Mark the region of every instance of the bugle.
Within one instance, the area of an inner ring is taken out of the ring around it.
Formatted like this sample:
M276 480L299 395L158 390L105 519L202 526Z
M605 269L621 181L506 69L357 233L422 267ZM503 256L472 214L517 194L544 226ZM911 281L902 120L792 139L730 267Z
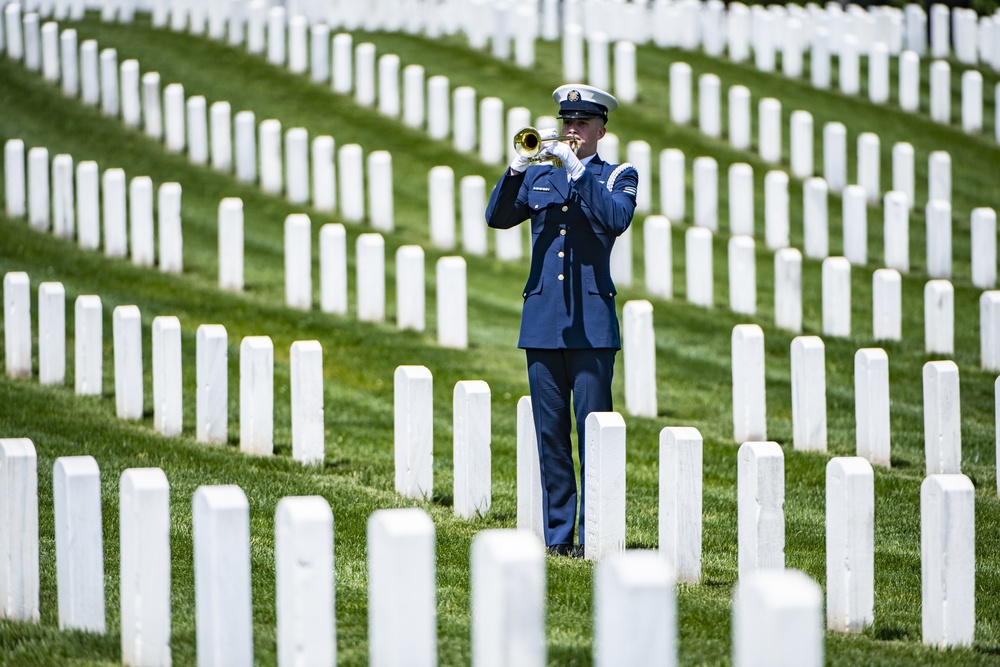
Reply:
M562 166L562 160L548 153L542 153L544 143L569 141L574 154L578 147L578 137L566 135L549 138L543 138L537 129L529 126L519 131L515 136L513 141L515 150L517 154L537 163L550 163L557 168Z

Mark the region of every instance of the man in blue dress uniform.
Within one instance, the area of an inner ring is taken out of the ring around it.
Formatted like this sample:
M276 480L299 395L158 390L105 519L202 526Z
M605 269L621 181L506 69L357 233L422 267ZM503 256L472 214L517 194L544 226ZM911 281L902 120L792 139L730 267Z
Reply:
M563 161L559 168L517 157L493 190L485 216L490 227L508 229L530 218L533 248L530 273L523 291L524 305L518 346L526 351L529 384L539 452L546 544L552 554L582 556L584 537L584 472L585 424L588 413L612 411L611 386L615 356L620 347L620 333L614 298L617 293L610 274L610 256L615 239L627 229L633 217L638 176L633 166L607 164L597 154L597 141L604 136L608 113L618 108L617 99L600 89L580 84L561 85L552 95L560 107L563 135L575 137L576 150L561 142L544 142L544 151ZM580 466L579 546L574 546L577 498L571 439L571 399L576 418Z

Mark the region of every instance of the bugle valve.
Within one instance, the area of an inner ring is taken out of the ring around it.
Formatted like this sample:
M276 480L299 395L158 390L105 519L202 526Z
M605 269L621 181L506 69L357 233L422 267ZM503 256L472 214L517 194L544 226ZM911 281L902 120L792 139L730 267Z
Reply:
M537 163L551 163L553 167L558 168L562 166L562 160L548 153L543 153L543 143L569 141L574 154L578 148L578 137L566 135L549 138L543 138L537 129L529 126L519 131L515 136L513 142L516 153L521 156Z

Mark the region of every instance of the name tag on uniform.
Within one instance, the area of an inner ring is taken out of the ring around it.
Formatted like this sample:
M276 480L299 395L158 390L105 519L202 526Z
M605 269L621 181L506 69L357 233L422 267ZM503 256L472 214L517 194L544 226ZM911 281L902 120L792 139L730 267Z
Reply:
M534 186L532 191L549 192L551 188L546 187Z

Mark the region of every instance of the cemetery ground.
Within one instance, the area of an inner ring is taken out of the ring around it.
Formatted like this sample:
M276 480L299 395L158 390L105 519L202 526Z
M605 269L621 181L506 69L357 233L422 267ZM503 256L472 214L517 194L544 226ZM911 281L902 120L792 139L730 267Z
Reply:
M351 315L342 317L285 308L282 222L292 212L310 212L314 229L336 218L309 211L163 150L160 144L59 94L58 88L7 59L0 59L0 141L14 138L61 153L183 186L184 272L180 277L133 265L30 230L25 221L0 217L0 270L28 272L33 292L41 281L62 281L69 304L81 294L100 294L105 310L104 396L73 395L73 311L67 307L67 384L58 388L0 378L0 436L32 438L38 450L42 617L39 625L0 621L0 665L118 665L118 479L127 467L163 467L171 486L173 655L175 664L194 664L195 638L191 497L200 484L239 484L248 495L250 513L255 656L259 664L275 664L274 511L280 497L322 494L335 516L338 656L342 665L367 663L365 523L374 509L418 505L429 511L436 525L440 664L469 664L469 546L476 531L515 525L515 404L527 391L523 353L515 349L526 265L468 255L469 351L437 347L433 328L422 334L395 329L393 255L400 244L423 244L429 266L444 254L427 243L427 172L446 163L460 176L481 173L491 185L501 172L353 101L229 47L191 36L150 29L145 15L130 27L101 24L93 16L73 27L107 47L195 93L297 128L393 153L396 232L386 235L387 321L383 325L355 321L353 252L349 251ZM970 285L968 213L976 206L997 206L996 173L1000 152L988 132L973 137L890 107L879 109L865 102L698 54L641 47L638 51L641 101L616 113L609 128L623 140L645 139L654 149L681 148L688 159L712 154L724 175L731 161L754 166L756 207L762 211L764 163L756 156L667 121L667 69L674 59L751 88L755 97L780 98L784 122L795 108L814 114L818 166L823 122L839 119L851 132L876 131L882 140L882 183L890 183L888 154L894 141L909 140L916 148L917 205L911 213L911 273L903 278L903 341L896 343L871 341L871 275L881 257L881 213L869 208L869 266L852 269L852 337L825 338L830 455L854 456L854 352L862 347L884 346L890 359L892 470L875 470L875 624L862 635L825 634L829 664L984 665L1000 662L1000 503L996 495L994 374L979 369L979 292ZM729 662L730 604L736 577L736 444L732 440L730 337L733 325L754 321L765 330L768 436L785 448L786 567L802 569L822 584L825 578L824 476L828 455L792 451L789 347L793 334L773 327L772 254L764 248L761 215L757 215L757 316L741 316L728 311L724 234L714 243L715 308L703 309L684 302L684 249L680 222L673 231L674 301L654 299L659 418L627 417L627 547L657 548L658 434L663 426L695 426L705 437L703 583L678 587L680 664ZM973 648L937 652L921 645L919 486L924 476L922 385L923 347L924 219L927 153L947 149L953 159L955 355L961 371L962 470L976 485L976 634ZM101 466L108 635L96 636L57 630L51 467L58 456L91 454ZM558 45L538 43L538 68L529 72L468 49L462 39L361 33L354 35L427 70L538 113L551 113L550 91L562 81ZM485 517L463 522L451 514L451 397L455 381L483 379L492 387L493 507ZM435 496L425 504L404 500L393 492L392 376L400 364L423 364L434 373ZM551 665L591 664L592 563L548 558L547 637ZM269 335L275 343L275 457L250 457L238 453L238 342L246 335ZM320 467L303 467L290 459L289 348L294 340L320 340L324 352L326 460ZM230 337L229 447L194 442L195 329L205 323L225 324ZM180 438L162 438L152 427L149 324L156 315L179 316L183 330L185 431ZM110 312L121 304L137 304L144 318L145 419L134 423L115 418ZM246 292L235 296L217 289L217 207L223 197L242 197L246 214ZM820 333L820 264L806 259L803 265L804 333ZM642 289L641 233L634 233L635 287L620 287L618 303L648 296ZM790 182L792 245L802 247L801 186ZM830 254L841 248L839 199L830 198ZM616 406L624 413L621 360L614 384ZM427 313L435 312L433 271L427 271ZM347 224L348 249L368 226ZM726 189L720 176L720 217L725 219ZM984 72L984 91L993 91L997 76Z

